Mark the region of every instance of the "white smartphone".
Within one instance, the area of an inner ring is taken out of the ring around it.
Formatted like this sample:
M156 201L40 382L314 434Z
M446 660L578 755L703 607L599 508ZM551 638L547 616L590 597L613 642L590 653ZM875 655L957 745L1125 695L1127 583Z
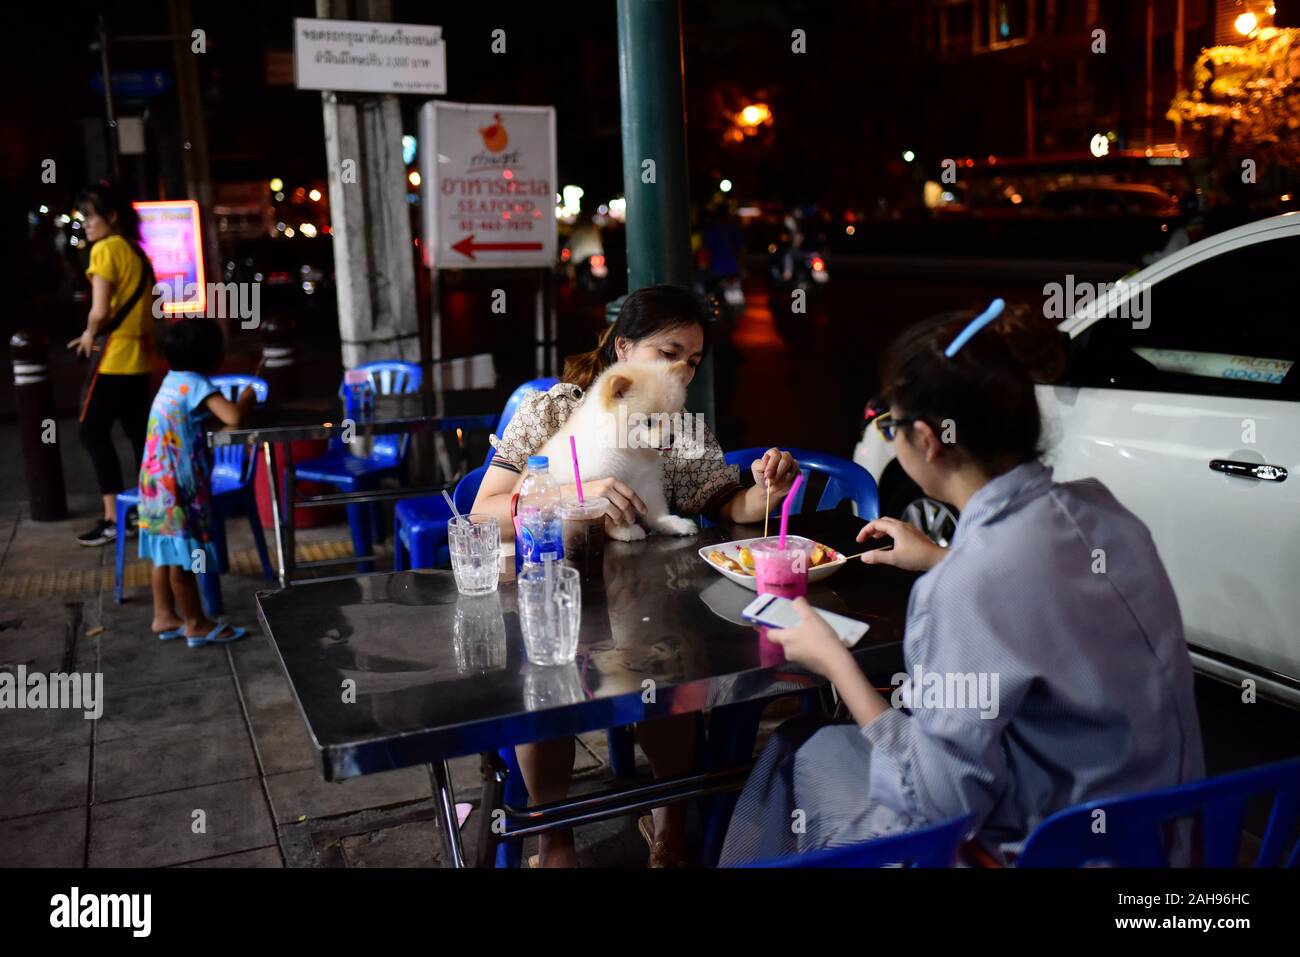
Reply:
M774 595L760 595L742 610L742 618L758 625L775 628L790 628L799 626L800 620L791 600ZM853 647L869 629L869 624L821 609L813 609L834 630L845 647Z

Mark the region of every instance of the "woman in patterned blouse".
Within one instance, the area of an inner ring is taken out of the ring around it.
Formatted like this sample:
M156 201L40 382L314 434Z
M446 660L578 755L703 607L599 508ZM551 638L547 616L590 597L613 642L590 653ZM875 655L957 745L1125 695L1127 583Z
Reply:
M521 483L527 458L555 434L583 400L583 393L604 369L617 361L684 360L696 368L705 350L706 318L694 295L678 287L659 285L636 290L627 297L614 324L603 333L595 351L567 359L562 382L547 391L526 395L502 436L491 439L495 453L472 510L497 516L504 536L514 535L509 502ZM728 465L714 436L706 427L692 441L673 448L664 459L664 487L672 512L681 515L702 514L711 519L745 523L763 520L770 485L773 508L785 497L799 469L791 455L773 447L751 464L743 484L738 467ZM568 738L517 746L516 751L532 803L545 804L566 796L574 759L574 739ZM687 714L637 725L637 736L657 778L688 774L694 762L695 715ZM642 821L641 829L651 847L651 867L679 863L686 859L683 805L653 809L653 823ZM604 496L611 502L608 516L617 522L633 523L646 507L634 490L614 477L584 483L584 494ZM544 832L539 838L541 866L573 866L576 858L571 830ZM571 485L561 490L566 497L577 494Z

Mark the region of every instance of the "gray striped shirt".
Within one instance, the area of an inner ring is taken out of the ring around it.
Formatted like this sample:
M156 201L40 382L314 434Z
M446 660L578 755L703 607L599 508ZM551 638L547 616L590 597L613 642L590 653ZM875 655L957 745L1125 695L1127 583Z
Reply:
M1055 484L1050 468L1033 461L994 479L972 497L959 521L950 554L915 584L910 600L904 650L909 677L898 686L914 705L906 710L892 708L861 731L872 747L868 778L868 801L915 825L974 811L981 845L1012 858L1026 835L1049 813L1080 802L1189 781L1204 776L1200 732L1193 698L1192 673L1175 596L1147 528L1096 480ZM927 696L940 682L951 690L980 686L997 689L995 710L976 701Z

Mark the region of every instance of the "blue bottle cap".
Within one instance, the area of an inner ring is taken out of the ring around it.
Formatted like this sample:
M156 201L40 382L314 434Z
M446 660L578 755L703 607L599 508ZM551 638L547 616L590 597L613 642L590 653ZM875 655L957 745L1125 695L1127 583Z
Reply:
M529 455L527 462L528 470L537 471L545 469L549 469L549 460L547 456L539 455Z

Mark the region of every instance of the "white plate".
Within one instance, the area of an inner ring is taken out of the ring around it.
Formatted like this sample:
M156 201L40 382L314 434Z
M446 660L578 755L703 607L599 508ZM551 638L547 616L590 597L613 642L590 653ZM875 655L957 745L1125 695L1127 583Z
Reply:
M741 548L762 540L762 536L754 538L734 541L706 546L698 549L698 554L707 565L730 580L747 588L752 591L756 591L756 578L752 575L742 575L720 566L707 557L711 551L720 551L733 560L739 562L739 552ZM831 575L846 563L843 553L836 553L840 555L836 560L809 568L808 575L809 584L823 580Z

